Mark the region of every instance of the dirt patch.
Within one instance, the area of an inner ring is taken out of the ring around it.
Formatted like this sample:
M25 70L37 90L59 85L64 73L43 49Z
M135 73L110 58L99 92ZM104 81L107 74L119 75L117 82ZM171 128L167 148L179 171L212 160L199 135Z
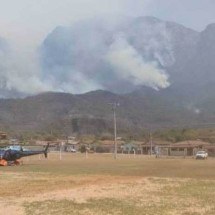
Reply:
M43 214L47 211L51 211L50 214L57 214L65 212L63 211L58 211L57 205L70 209L73 207L83 212L77 214L84 214L87 210L89 214L105 214L104 210L113 210L112 205L116 210L118 214L133 214L130 212L125 212L133 210L137 212L143 209L149 214L153 213L158 214L213 214L214 208L213 209L214 202L213 193L210 192L214 185L214 181L201 181L190 179L147 177L113 177L95 176L93 177L84 177L81 182L75 187L54 190L52 191L45 191L41 193L27 196L21 196L20 198L10 197L6 199L1 198L0 203L2 210L0 214L7 214L5 213L20 215L25 214L26 204L30 211L26 214ZM56 211L52 211L52 207L55 207ZM197 191L196 187L202 188ZM118 207L122 207L121 212ZM126 207L126 211L122 212ZM200 192L201 196L197 193ZM99 204L97 209L97 204Z
M17 203L15 200L15 202L13 201L8 201L4 202L0 201L0 215L4 215L8 214L13 215L21 215L25 214L24 207L23 209L22 202Z
M54 157L48 160L40 160L32 159L24 165L16 168L7 167L2 169L0 176L1 184L0 206L1 208L0 214L62 214L71 214L70 211L74 209L79 214L116 214L141 214L142 210L148 214L184 214L188 215L195 214L215 214L215 173L214 168L215 160L210 159L207 161L198 162L194 160L178 159L170 160L147 158L141 157L131 158L124 156L119 158L117 162L107 155L89 155L88 160L80 155L72 155L68 154L61 162ZM59 211L59 206L63 211Z
M151 191L155 191L161 188L163 186L161 185L154 185L156 184L149 182L151 181L147 179L125 178L112 178L107 179L107 178L103 180L105 181L97 181L97 183L90 183L83 185L80 186L76 188L60 190L46 193L37 195L32 198L23 198L22 201L36 201L41 200L39 201L52 200L58 200L67 199L74 200L78 202L84 202L91 198L103 198L107 197L114 198L126 198L129 196L133 196L137 194L137 190L138 192Z
M167 183L171 182L171 186L174 186L171 180L169 179L165 180L161 180L157 178L151 178L129 177L110 177L94 176L94 178L89 177L84 180L82 179L84 183L82 183L75 187L68 189L63 189L52 191L45 192L32 196L16 198L11 197L6 201L0 201L0 207L4 207L4 211L18 212L16 214L20 215L25 213L22 207L23 203L41 202L48 201L57 201L68 200L73 201L78 203L82 203L86 202L90 199L101 199L105 198L118 199L127 199L131 198L140 202L146 202L150 199L152 195L162 189ZM153 201L159 203L160 197L153 196ZM174 184L177 185L177 183Z

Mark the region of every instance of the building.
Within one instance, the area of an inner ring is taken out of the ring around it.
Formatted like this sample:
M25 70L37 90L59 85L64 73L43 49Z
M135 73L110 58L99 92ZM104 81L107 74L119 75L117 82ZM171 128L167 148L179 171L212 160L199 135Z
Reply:
M8 143L8 136L6 132L1 132L0 130L0 145L3 146L7 145Z
M168 145L157 145L157 152L161 157L162 155L169 156L193 156L195 155L197 151L202 150L210 151L210 155L214 154L215 152L215 145L209 144L211 143L201 141L201 140L192 141L188 140L190 141L184 141Z
M130 142L126 142L122 144L121 145L121 151L122 153L131 154L131 153L134 154L132 153L139 154L143 154L143 147L142 149L143 142L139 141L128 141Z
M161 150L163 154L168 154L165 152L167 151L163 149L166 149L164 148L169 146L173 143L166 141L154 140L156 141L150 141L142 144L141 146L142 150L142 154L152 154L150 153L154 154L159 151L158 150L159 148L160 152Z
M0 130L0 140L6 140L7 138L7 133L5 132L1 132Z

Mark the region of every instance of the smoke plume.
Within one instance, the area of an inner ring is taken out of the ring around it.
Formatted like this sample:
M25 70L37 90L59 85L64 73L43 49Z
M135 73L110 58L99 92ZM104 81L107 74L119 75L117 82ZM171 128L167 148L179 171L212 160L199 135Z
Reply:
M92 20L85 22L77 23L71 27L58 27L47 37L42 46L41 51L41 60L44 80L50 80L48 85L52 85L55 89L75 93L82 93L91 90L102 89L112 91L118 93L123 93L132 91L141 86L146 86L157 89L169 87L168 76L165 72L163 65L172 64L172 56L171 47L169 47L166 35L161 30L158 24L159 31L155 32L146 28L150 23L145 26L133 30L133 35L126 26L129 21L118 24L114 23L114 25L100 20ZM140 34L146 29L151 34L143 35L141 44L141 39L138 35ZM158 33L161 46L156 39ZM154 32L155 38L153 39L153 34Z
M94 18L90 20L78 22L69 27L58 27L47 36L37 52L26 50L21 47L15 49L10 47L0 52L1 63L0 68L0 81L1 97L6 96L28 95L46 91L57 91L75 93L82 93L99 89L107 90L118 93L123 93L130 92L141 86L146 86L158 90L169 86L168 77L164 68L174 62L172 51L168 34L163 23L153 18L135 19L122 19L117 22L113 19L108 21Z
M107 60L113 67L118 76L123 80L129 81L131 85L138 86L142 85L154 88L154 89L165 88L169 86L168 77L163 70L158 68L157 62L146 62L136 50L127 42L125 38L121 37L118 37L111 46L107 54Z

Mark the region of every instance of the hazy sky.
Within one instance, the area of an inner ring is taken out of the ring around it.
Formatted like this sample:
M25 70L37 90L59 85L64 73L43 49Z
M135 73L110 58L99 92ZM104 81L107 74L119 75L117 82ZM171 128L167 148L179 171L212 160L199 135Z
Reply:
M38 49L41 45L49 33L58 26L68 26L77 21L103 16L106 20L111 18L113 22L120 17L154 16L163 20L172 21L179 23L199 31L203 30L207 25L215 21L215 0L0 0L0 37L4 37L8 43L10 48L10 55L4 55L0 62L0 98L2 88L13 92L13 90L20 92L32 93L41 91L58 90L52 82L50 85L41 78L42 74L52 71L50 70L43 72L41 65L41 57L38 53ZM106 47L106 57L107 63L120 73L126 80L130 78L132 74L136 78L132 81L137 85L140 81L147 86L164 88L169 85L166 75L157 66L154 62L149 63L145 62L136 50L128 44L126 38L121 38L120 41L116 40L111 47ZM66 71L63 66L62 71L67 72L65 80L62 83L65 89L72 87L78 89L77 85L82 86L89 85L87 89L95 89L99 88L101 83L88 83L88 77L85 78L78 67L77 72L73 67ZM97 38L85 44L87 40L84 36L90 33L84 31L83 38L84 48L88 46L92 41L96 41L95 47L95 51L100 48ZM61 70L57 67L56 72L60 75L53 78L58 80L58 77L62 78ZM109 71L105 74L98 74L98 79L102 75L106 77ZM96 60L99 56L95 55ZM70 93L74 90L68 90ZM75 81L77 84L72 85ZM100 38L102 42L104 38ZM67 79L67 76L72 79ZM112 80L110 76L109 81ZM129 84L123 83L127 86ZM137 75L136 71L139 71Z
M68 25L77 20L104 14L112 14L132 16L147 15L152 15L165 20L175 21L197 30L201 30L208 24L215 21L215 0L0 0L0 35L19 43L25 42L29 46L39 44L46 35L49 32L58 25Z

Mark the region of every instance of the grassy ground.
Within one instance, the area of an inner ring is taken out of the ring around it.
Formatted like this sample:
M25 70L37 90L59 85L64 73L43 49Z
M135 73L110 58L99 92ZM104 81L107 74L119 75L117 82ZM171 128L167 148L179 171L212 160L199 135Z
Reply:
M91 154L87 158L82 154L65 154L60 162L58 154L50 154L48 160L39 160L38 156L24 159L24 166L14 167L1 167L0 172L1 187L0 204L1 207L0 214L89 214L176 214L185 214L189 215L204 214L215 214L215 159L201 160L177 158L179 159L166 159L162 158L156 159L153 157L120 155L116 161L111 155Z

